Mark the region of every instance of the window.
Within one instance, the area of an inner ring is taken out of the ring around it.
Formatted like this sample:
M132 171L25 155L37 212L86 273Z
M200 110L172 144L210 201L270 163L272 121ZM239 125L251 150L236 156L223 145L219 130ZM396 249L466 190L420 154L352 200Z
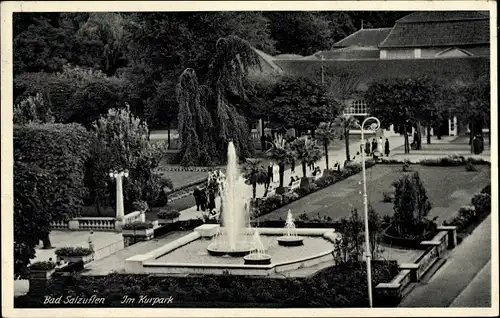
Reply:
M367 114L367 106L365 101L363 100L356 100L352 102L351 103L344 113L348 114Z

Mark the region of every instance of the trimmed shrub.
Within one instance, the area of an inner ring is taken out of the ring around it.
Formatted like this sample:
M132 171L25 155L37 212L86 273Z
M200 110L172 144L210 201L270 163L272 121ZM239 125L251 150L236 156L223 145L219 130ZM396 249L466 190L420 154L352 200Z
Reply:
M179 217L180 216L180 212L177 210L173 208L169 207L169 209L158 212L156 215L159 219L174 219Z
M140 200L136 201L135 200L132 204L134 210L137 211L147 211L149 207L148 206L147 202Z
M131 223L128 223L123 226L123 229L126 230L142 230L149 229L153 228L153 224L150 222L135 222Z
M58 256L65 256L69 257L76 256L87 256L91 254L92 254L92 252L89 248L81 247L63 247L55 250L55 254Z
M28 267L32 270L47 270L45 271L53 270L56 266L57 265L53 262L47 261L38 261L33 263Z
M472 199L471 200L471 204L474 206L477 213L480 214L487 212L491 212L491 198L489 194L484 193L480 193L475 195L474 195Z

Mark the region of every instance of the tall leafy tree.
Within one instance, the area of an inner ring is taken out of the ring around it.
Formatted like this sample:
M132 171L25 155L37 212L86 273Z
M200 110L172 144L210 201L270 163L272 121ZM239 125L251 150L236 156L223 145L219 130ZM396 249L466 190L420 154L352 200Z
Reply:
M337 108L331 105L336 103L331 100L324 87L310 79L303 77L285 77L277 83L272 90L270 105L271 107L267 112L269 120L280 128L293 128L297 130L300 135L301 131L313 130L322 122L327 122L332 120L337 114Z
M408 137L408 133L412 126L419 128L422 118L422 109L433 109L432 105L435 101L436 95L435 87L429 79L423 78L412 79L411 78L384 79L371 85L365 94L365 98L368 105L370 105L370 113L379 119L383 128L387 128L392 124L396 127L402 127L404 137L405 153L409 153L410 149Z
M192 163L218 163L226 161L224 154L229 141L233 141L237 150L238 155L242 158L249 157L253 152L253 146L250 140L250 133L245 119L234 105L240 101L247 98L245 90L249 68L261 66L257 55L247 42L235 36L229 36L218 40L216 44L216 51L209 68L209 74L204 85L199 85L195 72L191 69L185 70L180 78L177 93L177 99L180 106L179 115L179 125L182 144L180 154L183 164ZM187 123L191 121L197 122L201 125L211 124L211 129L194 132ZM211 142L200 142L201 147L206 150L195 149L196 138L200 138L203 134ZM204 113L202 117L194 112L188 113L193 107ZM211 116L205 116L207 111ZM193 138L188 142L186 138Z
M275 46L278 53L291 53L303 55L309 55L321 50L329 49L334 42L332 35L330 24L327 18L317 12L307 11L289 11L285 12L265 12L265 16L270 20L270 28L272 37L276 40Z

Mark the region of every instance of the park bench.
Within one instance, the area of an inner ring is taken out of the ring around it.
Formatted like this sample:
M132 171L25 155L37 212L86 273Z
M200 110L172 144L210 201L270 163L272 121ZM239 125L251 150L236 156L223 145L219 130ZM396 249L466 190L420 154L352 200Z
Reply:
M300 179L293 181L290 187L289 188L289 192L293 192L294 190L299 188L301 183Z

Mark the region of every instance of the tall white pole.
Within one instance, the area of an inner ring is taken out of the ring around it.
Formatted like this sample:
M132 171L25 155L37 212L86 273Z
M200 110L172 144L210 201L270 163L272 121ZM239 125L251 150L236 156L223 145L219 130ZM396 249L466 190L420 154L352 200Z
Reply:
M371 268L371 256L369 236L368 206L367 193L366 177L365 154L365 148L364 131L365 123L369 120L375 120L377 123L377 127L374 129L378 129L380 127L380 123L378 119L374 117L367 117L363 122L361 126L361 132L362 154L362 164L363 186L363 198L364 214L365 236L365 251L367 274L367 279L368 291L369 303L370 307L373 307L372 287Z
M124 215L123 191L122 181L123 175L122 177L122 173L118 173L116 177L116 219L119 221L123 221Z

